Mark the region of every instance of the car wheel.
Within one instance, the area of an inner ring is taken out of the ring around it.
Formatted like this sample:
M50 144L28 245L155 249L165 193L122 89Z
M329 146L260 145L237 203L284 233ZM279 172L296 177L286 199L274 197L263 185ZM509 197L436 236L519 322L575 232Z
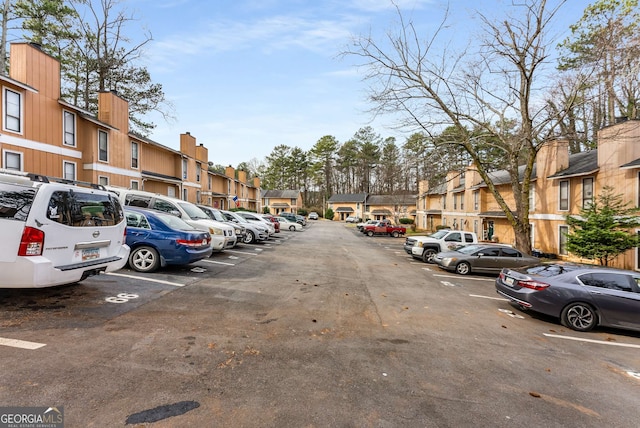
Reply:
M134 270L140 272L152 272L158 269L160 262L160 258L158 252L153 248L146 246L140 246L131 251L129 258L129 266Z
M577 303L572 303L564 308L561 315L561 321L563 325L577 331L581 331L584 332L592 330L598 323L598 317L595 310L588 304L579 302Z
M370 237L372 237L374 234L374 232L372 231L367 231L367 235Z
M461 262L457 264L455 269L456 273L460 274L461 275L466 275L470 273L471 269L469 263L465 262Z
M256 241L255 234L251 231L247 231L247 232L243 240L243 243L247 244L251 244L255 242Z
M436 254L437 254L436 250L429 248L423 250L423 253L422 258L425 263L433 263L433 260Z
M392 234L392 235L394 238L398 238L400 236L399 232L395 231Z
M295 225L294 227L293 225L289 227L290 232L291 231L295 231L296 230Z

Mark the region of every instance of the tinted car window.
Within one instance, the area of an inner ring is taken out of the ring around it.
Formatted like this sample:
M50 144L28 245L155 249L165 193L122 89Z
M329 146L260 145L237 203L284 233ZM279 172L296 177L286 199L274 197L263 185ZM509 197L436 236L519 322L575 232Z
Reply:
M507 257L521 257L521 254L517 250L509 248L503 248L502 251L502 256Z
M498 248L485 248L479 251L479 253L481 253L485 256L499 256L500 254L500 249Z
M465 233L465 241L471 243L469 242L474 242L474 238L473 235Z
M0 189L0 218L16 220L22 221L26 221L30 209L36 194L36 189L20 189L19 187L9 186L2 186Z
M593 273L579 276L580 281L587 285L596 287L612 289L624 291L633 291L631 284L632 279L629 275L614 273Z
M153 207L155 209L161 211L170 213L173 212L179 211L176 206L169 202L162 200L155 200Z
M136 195L126 195L125 200L125 205L128 205L138 207L148 208L150 206L151 198L146 196Z
M57 191L52 193L47 210L47 218L68 226L78 227L111 226L120 223L123 219L123 213L120 204L116 198L108 195L70 191Z
M445 241L450 242L461 242L461 234L459 233L453 233L451 234L445 238Z

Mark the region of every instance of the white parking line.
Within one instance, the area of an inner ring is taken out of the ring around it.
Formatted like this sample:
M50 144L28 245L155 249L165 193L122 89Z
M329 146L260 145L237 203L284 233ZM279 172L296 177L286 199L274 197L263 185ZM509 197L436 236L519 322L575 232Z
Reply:
M33 350L46 346L46 344L31 342L14 339L0 338L0 345L13 347L17 348Z
M251 252L247 252L234 250L226 250L225 252L236 254L249 255L258 255L256 254ZM256 250L258 250L257 248Z
M434 274L433 276L437 277L452 278L469 280L484 281L495 282L495 279L491 278L479 278L471 277L456 275L452 275Z
M479 295L471 294L468 296L473 297L488 299L495 300L508 302L509 300L504 298L494 297Z
M567 336L544 333L543 336L549 337L569 340L585 342L606 345L623 347L634 348L640 349L640 345L625 343L616 343L618 342L605 341L589 339Z
M235 266L235 264L231 263L221 262L213 260L204 259L199 262L202 262L216 264L224 265L229 266Z
M116 276L133 279L137 280L141 280L145 281L158 283L175 286L178 287L182 287L186 284L183 284L156 279L140 276L130 275L112 272L108 273L107 274L107 275Z

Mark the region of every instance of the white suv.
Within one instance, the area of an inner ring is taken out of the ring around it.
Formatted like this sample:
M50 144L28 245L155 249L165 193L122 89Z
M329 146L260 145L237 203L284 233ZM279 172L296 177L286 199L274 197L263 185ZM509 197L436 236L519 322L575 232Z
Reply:
M237 241L234 228L232 226L213 220L204 212L194 204L190 202L167 196L144 191L107 186L107 189L117 195L120 201L123 205L127 205L153 209L173 214L181 218L196 229L209 232L211 236L211 246L213 251L220 252L227 248L232 248L236 245Z
M0 248L0 288L39 288L74 283L96 274L118 270L126 264L130 250L125 243L125 222L121 203L101 186L60 180L38 175L0 169L0 234L2 241Z

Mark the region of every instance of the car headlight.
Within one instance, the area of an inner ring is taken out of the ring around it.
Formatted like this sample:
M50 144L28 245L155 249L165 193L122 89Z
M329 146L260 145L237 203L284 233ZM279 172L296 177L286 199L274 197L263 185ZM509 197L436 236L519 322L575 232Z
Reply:
M423 243L421 242L417 242L416 245L418 247L422 247L423 245Z
M443 263L448 264L455 262L458 259L454 257L445 257L447 258L443 258L442 261Z
M209 228L210 234L215 235L223 235L224 237L224 234L223 230L218 228L211 227Z

